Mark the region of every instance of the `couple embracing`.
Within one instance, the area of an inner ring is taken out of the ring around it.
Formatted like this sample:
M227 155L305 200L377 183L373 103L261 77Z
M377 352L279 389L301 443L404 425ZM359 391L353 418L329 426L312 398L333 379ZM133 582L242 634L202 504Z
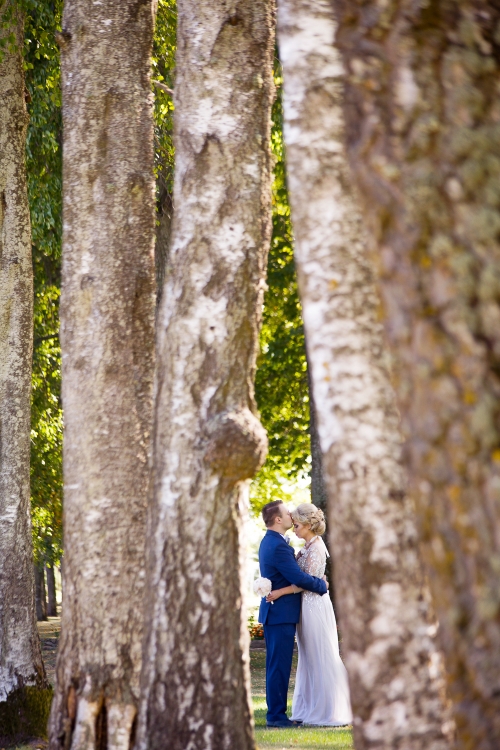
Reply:
M272 585L271 593L260 602L259 620L263 625L266 647L266 681L267 727L295 727L300 725L343 726L351 723L352 719L346 670L340 658L335 617L324 577L328 553L321 537L325 530L324 516L321 510L308 503L302 504L291 514L283 503L276 501L265 505L262 512L267 531L260 545L259 558L261 576L270 580ZM296 631L298 647L298 662L291 720L286 715L288 690ZM306 542L297 558L284 535L293 525L296 536Z

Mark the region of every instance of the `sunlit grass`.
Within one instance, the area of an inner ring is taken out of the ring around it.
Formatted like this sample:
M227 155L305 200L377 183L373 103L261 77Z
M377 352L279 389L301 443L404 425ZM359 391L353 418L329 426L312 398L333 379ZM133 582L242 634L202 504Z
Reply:
M353 746L352 741L351 731L343 728L306 728L302 729L256 729L255 733L258 750L265 750L269 748L276 748L280 750L287 748L294 748L294 750L313 750L317 748L327 748L333 750L352 750Z
M265 675L265 651L251 651L252 696L254 711L256 743L259 750L265 750L272 747L281 750L289 748L296 750L313 750L317 748L328 748L332 750L353 750L352 732L348 728L309 727L288 729L266 729ZM291 715L291 699L293 692L296 664L296 656L294 658L288 705L288 715Z

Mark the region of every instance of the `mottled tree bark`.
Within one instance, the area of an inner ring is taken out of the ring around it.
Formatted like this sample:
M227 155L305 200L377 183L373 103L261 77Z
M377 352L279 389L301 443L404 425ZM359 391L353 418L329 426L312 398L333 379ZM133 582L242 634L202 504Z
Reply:
M338 1L339 41L348 69L346 110L349 153L355 176L363 194L374 247L379 258L386 329L395 362L395 379L407 442L406 454L441 634L460 748L491 750L500 747L500 437L498 418L500 411L500 156L499 152L500 8L497 2L439 0L426 5L403 0L385 4Z
M62 630L56 670L56 691L50 720L50 747L77 750L100 748L128 750L131 743L138 698L143 610L145 514L148 489L148 448L152 411L152 377L154 346L154 200L152 103L150 87L150 56L153 22L152 3L139 0L109 0L105 3L70 0L65 4L61 36L64 142L63 146L64 220L61 312L62 390L65 418L64 461L64 549Z
M398 414L388 374L373 270L366 252L366 237L355 195L352 191L343 142L342 90L343 68L333 43L335 29L329 0L278 0L278 43L284 78L284 133L287 152L287 172L299 285L324 467L330 502L329 512L331 545L334 556L336 599L341 618L343 652L350 679L354 716L354 734L356 750L371 748L444 749L448 743L443 733L444 711L439 655L432 640L417 549L417 538L412 505L406 492Z
M36 626L33 561L30 516L30 413L32 334L32 295L31 234L25 170L25 143L28 118L24 98L24 79L22 55L23 33L23 18L15 13L11 25L0 28L1 36L13 33L17 50L8 45L2 50L0 60L0 737L21 733L25 730L14 716L29 686L43 690L47 687ZM5 5L0 4L0 16L3 20Z
M242 515L246 513L249 480L264 461L267 440L255 413L253 383L270 229L270 110L273 92L272 73L273 41L272 7L269 0L237 1L229 8L206 0L180 0L179 13L174 135L176 151L173 228L169 262L158 321L157 367L154 446L155 458L154 500L149 526L152 553L148 563L147 640L144 656L138 747L161 750L196 750L249 749L254 747L249 696L248 641L242 583L244 555L240 537Z

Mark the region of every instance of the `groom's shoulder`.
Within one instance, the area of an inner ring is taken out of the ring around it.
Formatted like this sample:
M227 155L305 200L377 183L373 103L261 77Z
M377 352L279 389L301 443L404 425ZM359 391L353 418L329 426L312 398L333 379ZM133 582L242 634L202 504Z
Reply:
M283 539L281 535L277 532L270 529L267 529L265 534L262 540L262 543L274 543L278 542Z
M261 540L261 545L267 546L272 539L272 537L269 531L268 529Z
M261 542L261 548L267 548L274 547L282 538L280 534L268 529Z

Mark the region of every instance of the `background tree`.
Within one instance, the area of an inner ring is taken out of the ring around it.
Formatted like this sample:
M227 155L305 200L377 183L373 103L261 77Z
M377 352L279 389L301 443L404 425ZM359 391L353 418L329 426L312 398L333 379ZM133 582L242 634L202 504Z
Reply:
M383 6L376 3L336 3L340 24L337 38L348 68L346 103L347 135L351 165L364 197L365 211L380 267L386 331L394 359L394 375L407 441L406 458L418 511L422 543L439 621L460 748L488 749L498 747L500 740L500 598L497 573L500 556L500 437L499 430L500 277L499 102L500 8L496 2L466 1L458 4L442 0L424 6L404 0Z
M352 191L343 144L342 89L343 67L333 43L335 29L329 0L278 0L278 42L284 77L284 133L287 150L287 170L298 273L314 396L321 407L318 413L318 427L330 497L331 538L335 562L337 605L342 618L343 654L349 674L354 713L355 748L446 748L447 742L443 735L444 705L435 671L439 656L427 632L429 626L417 549L417 537L412 505L407 495L402 464L399 419L387 371L373 270L366 252L366 236L356 198Z
M172 239L158 322L157 366L154 445L155 483L148 537L152 542L147 579L146 621L148 629L143 664L141 705L137 747L182 749L236 747L240 750L253 747L249 701L248 634L242 598L244 553L240 539L241 517L247 508L248 480L264 461L266 435L255 415L253 384L267 250L270 237L270 114L272 95L273 16L270 2L238 2L229 9L206 1L182 0L178 5L178 24L175 97L175 134L176 162Z
M101 747L129 750L136 711L141 652L145 517L149 470L148 450L152 412L151 395L154 327L154 222L153 133L151 84L152 4L131 0L118 0L89 6L86 0L72 0L65 5L60 43L61 49L64 132L64 213L61 330L65 427L64 460L64 518L65 552L63 571L64 601L56 674L56 687L50 722L50 747L79 749Z
M18 5L0 3L0 350L2 354L0 362L0 695L0 737L44 732L50 694L47 686L36 627L33 564L29 515L30 482L29 477L29 457L32 336L32 276L30 227L25 166L25 146L27 121L22 54L23 25L24 19Z
M54 34L60 27L61 2L35 2L28 3L24 35L24 60L29 118L26 148L28 187L32 232L32 250L34 281L34 333L31 418L31 505L35 561L42 576L45 567L49 593L52 588L54 566L60 563L62 548L62 408L60 395L61 375L59 333L59 317L62 185L61 176L61 107L59 54ZM48 614L55 613L52 605Z

